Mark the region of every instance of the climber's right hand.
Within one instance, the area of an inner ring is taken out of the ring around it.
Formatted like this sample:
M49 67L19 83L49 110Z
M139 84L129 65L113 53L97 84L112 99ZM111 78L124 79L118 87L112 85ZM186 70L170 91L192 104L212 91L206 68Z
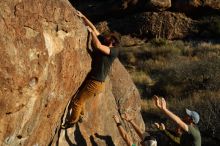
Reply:
M91 34L92 30L89 26L88 27L87 25L87 29Z

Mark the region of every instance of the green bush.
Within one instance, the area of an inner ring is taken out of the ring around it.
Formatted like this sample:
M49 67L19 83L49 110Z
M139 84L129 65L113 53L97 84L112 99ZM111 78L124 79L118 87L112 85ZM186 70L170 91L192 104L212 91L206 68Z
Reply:
M164 46L166 46L168 44L168 40L167 40L164 38L154 38L156 39L152 39L150 42L151 44L157 47Z

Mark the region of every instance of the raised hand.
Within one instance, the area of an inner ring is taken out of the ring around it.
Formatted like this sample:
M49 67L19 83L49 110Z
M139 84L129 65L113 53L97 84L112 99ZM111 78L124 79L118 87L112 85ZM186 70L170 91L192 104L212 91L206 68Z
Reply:
M162 108L162 106L160 100L158 96L154 95L153 97L155 105L160 109Z
M84 15L79 11L77 11L76 15L79 17L84 17Z
M161 101L161 107L163 110L167 109L166 102L164 98L162 98Z
M155 126L160 130L165 130L166 128L164 124L162 123L158 124L160 123L154 123Z
M160 129L160 127L159 123L155 123L153 124L157 127L156 128Z
M162 123L160 124L161 130L165 130L166 128L164 124Z
M92 30L89 26L88 27L87 25L87 29L91 34Z

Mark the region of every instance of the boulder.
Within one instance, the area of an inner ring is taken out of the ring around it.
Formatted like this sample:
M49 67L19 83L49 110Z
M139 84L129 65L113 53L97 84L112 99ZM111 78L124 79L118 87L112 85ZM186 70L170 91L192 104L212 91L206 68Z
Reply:
M0 118L0 145L8 145L12 146L23 145L47 145L50 141L51 137L59 123L58 122L63 113L67 103L73 94L78 88L84 79L90 68L91 59L86 50L87 44L87 31L83 24L75 14L75 10L67 0L15 0L13 1L0 1L0 50L1 54L0 61Z
M203 0L203 6L205 6L216 10L220 10L220 1L218 0Z
M0 1L0 50L1 54L0 59L0 118L0 145L15 146L26 146L51 145L56 139L56 134L58 133L64 111L73 95L75 94L90 70L91 66L91 58L87 50L88 46L89 38L88 32L82 21L76 15L76 11L67 0L16 0L12 1ZM103 101L98 98L87 103L89 104L97 102L97 106L93 106L99 110L93 110L88 107L92 114L87 115L91 117L95 115L100 124L96 125L96 121L88 125L103 132L97 134L113 133L114 137L111 137L115 143L124 143L115 127L110 128L106 128L111 119L112 113L118 114L117 105L114 101L114 97L110 90L106 90L103 96L109 100ZM131 107L139 105L140 98L136 93L134 98L130 96L129 102L136 98L137 103L130 103ZM137 120L139 125L144 125L139 113L140 108L137 108ZM90 129L85 126L84 131L88 134ZM111 89L111 82L109 78L107 86ZM80 137L80 133L75 132L75 137ZM103 117L98 117L101 111ZM135 88L131 82L130 86ZM103 114L109 112L108 116ZM100 110L103 104L104 109ZM84 122L91 122L88 119ZM123 66L119 67L123 70Z
M141 38L160 38L175 39L179 39L184 38L196 32L195 28L196 22L182 13L177 13L165 11L163 12L146 12L138 14L128 16L124 18L116 19L110 19L106 21L97 23L99 30L106 31L113 30L118 32L122 34L123 35L132 35Z
M104 20L108 18L113 17L126 16L126 15L140 12L151 11L162 11L167 9L171 7L171 0L108 0L104 1L94 0L93 1L89 0L70 0L70 1L77 9L81 11L87 16L93 20L97 21L98 20Z
M202 5L202 1L200 0L173 0L173 6L176 7L177 11L179 9L180 12L182 9L186 9L190 7L191 8L197 8L201 6Z
M167 9L171 7L171 0L122 0L123 9L130 9L135 10L140 12L141 9L142 13L144 11L154 10L158 10L162 11Z
M220 10L220 1L218 0L187 0L189 1L183 0L173 0L172 6L174 10L180 12L184 12L188 14L189 15L196 15L200 14L204 15L211 12L214 13L219 10Z
M162 11L167 9L171 7L171 0L150 0L150 4L154 10L158 10Z

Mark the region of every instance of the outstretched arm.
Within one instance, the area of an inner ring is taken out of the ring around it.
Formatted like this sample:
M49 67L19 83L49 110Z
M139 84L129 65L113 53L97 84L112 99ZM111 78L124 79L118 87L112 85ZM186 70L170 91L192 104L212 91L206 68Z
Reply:
M169 110L168 108L167 110L166 103L166 102L164 98L160 99L158 98L160 97L154 96L155 105L161 110L169 117L180 126L183 130L188 132L188 125L184 122L176 115Z
M110 48L108 46L102 45L98 38L97 37L97 36L94 31L93 31L89 28L87 29L91 32L92 36L92 42L95 48L99 50L108 55L110 54Z
M124 119L130 123L138 135L141 140L143 140L143 135L141 131L141 130L137 124L136 126L136 124L133 120L131 116L126 113L125 113L123 117L123 119Z
M176 136L175 136L168 131L169 130L164 130L165 134L173 141L178 144L180 144L180 137Z
M100 33L93 24L89 19L88 21L88 18L79 11L77 11L77 15L82 18L85 24L85 25L89 26L92 30L92 32L93 30L96 36L100 35Z
M117 125L117 127L119 131L120 134L125 141L128 146L132 146L132 142L130 137L121 125L120 121L118 117L119 116L114 115L113 117Z
M160 123L155 123L156 127L161 131L162 131L173 141L178 144L180 144L180 137L176 136L175 136L172 134L167 130L166 129L165 125L162 123L158 124Z
M143 140L143 136L141 131L139 127L135 124L133 120L129 121L129 122L135 130L141 140Z

